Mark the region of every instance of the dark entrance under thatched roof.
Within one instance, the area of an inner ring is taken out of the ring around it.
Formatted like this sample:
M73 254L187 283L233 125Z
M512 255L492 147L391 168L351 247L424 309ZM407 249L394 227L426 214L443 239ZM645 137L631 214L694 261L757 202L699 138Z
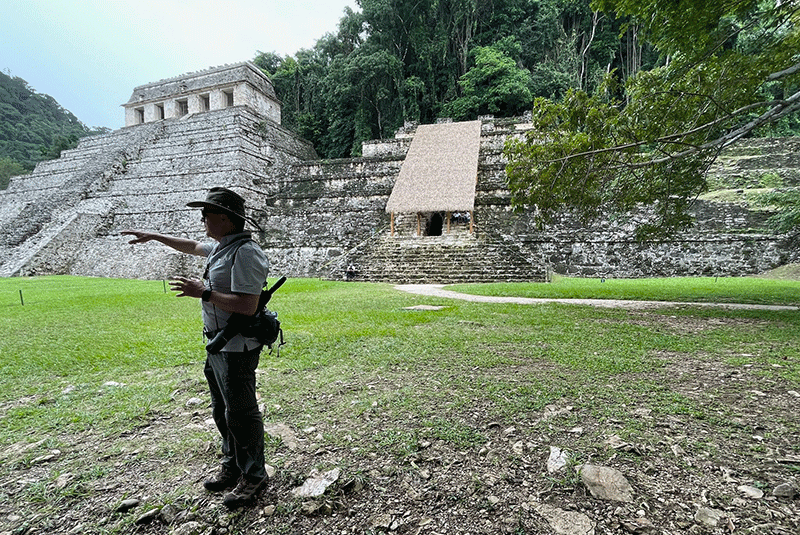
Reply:
M386 206L386 212L392 213L392 234L394 231L394 213L437 213L466 212L472 214L474 208L481 130L481 120L468 122L444 123L429 125L419 125Z

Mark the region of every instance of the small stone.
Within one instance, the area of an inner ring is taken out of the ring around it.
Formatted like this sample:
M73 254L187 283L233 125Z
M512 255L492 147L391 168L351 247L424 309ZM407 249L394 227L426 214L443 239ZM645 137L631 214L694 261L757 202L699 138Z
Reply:
M721 521L727 515L722 511L705 507L701 507L695 515L695 521L709 527L717 527Z
M338 480L341 473L340 468L321 473L315 469L311 472L310 476L301 487L294 488L291 492L295 497L310 498L321 496L330 485Z
M200 535L203 531L203 525L196 521L190 521L178 526L171 531L169 535Z
M55 485L57 489L62 490L66 488L76 477L73 473L64 473L59 476L56 480Z
M50 453L36 458L31 461L31 465L41 464L53 461L62 454L60 450L52 450Z
M495 496L491 496L487 497L487 500L490 504L493 507L497 506L500 502L501 501L499 497Z
M587 465L581 465L578 469L582 481L586 486L595 498L613 501L628 502L633 502L633 490L630 484L621 472L612 468L599 466Z
M370 520L370 524L373 529L381 529L379 528L387 529L391 526L392 522L392 518L390 514L385 513L374 517Z
M796 484L792 481L787 481L776 486L772 493L774 495L772 496L789 498L791 499L800 492Z
M275 476L276 472L276 468L273 466L269 465L265 465L265 469L268 477L269 479L273 479Z
M543 517L547 521L551 528L553 533L557 535L593 535L595 532L595 523L587 516L581 513L572 511L566 511L544 504L535 507L537 513Z
M204 401L203 400L199 398L193 397L194 398L190 398L186 403L186 406L189 407L203 405Z
M745 497L755 499L761 499L764 495L763 491L755 487L748 485L741 485L737 488Z
M178 513L178 508L171 504L167 504L162 507L160 512L163 520L165 524L170 525L174 523L177 517Z
M632 533L639 534L645 534L654 533L656 527L650 520L643 516L638 516L637 518L630 520L624 520L621 522L624 527Z
M138 518L135 522L136 525L144 525L152 523L160 514L160 510L156 508L157 509L152 509L148 511Z
M615 434L607 438L603 443L605 445L613 449L623 449L630 445L625 441L618 435Z
M550 455L547 462L547 467L548 473L556 473L564 469L568 461L568 453L555 446L550 446Z

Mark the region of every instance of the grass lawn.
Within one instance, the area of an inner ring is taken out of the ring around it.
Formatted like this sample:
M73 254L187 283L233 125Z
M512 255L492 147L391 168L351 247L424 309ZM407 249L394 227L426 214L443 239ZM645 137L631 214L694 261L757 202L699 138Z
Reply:
M470 303L404 294L390 285L290 279L274 296L270 307L278 311L287 343L278 356L264 353L259 370L259 390L266 422L282 422L296 431L306 446L302 453L290 451L277 439L268 444L268 461L277 467L278 517L298 531L319 528L320 518L303 516L285 495L313 467L341 466L352 477L365 481L377 511L395 498L392 475L417 473L421 447L441 447L446 453L488 463L480 452L504 442L495 432L512 428L523 448L543 447L553 443L570 446L582 460L618 458L598 445L611 432L642 447L660 449L659 442L668 432L683 449L720 457L733 466L743 466L754 433L762 437L758 448L800 456L800 420L796 410L787 409L800 385L800 318L797 311L730 310L687 306L641 310L621 310L554 304L536 306ZM0 523L20 507L26 519L43 510L33 526L45 531L49 520L84 507L84 533L128 532L132 517L107 518L112 501L143 493L154 507L176 502L189 509L206 499L195 490L200 471L215 467L215 432L207 426L208 407L192 408L193 399L208 400L201 369L204 358L198 302L166 292L164 282L62 277L0 279L0 451L0 504ZM800 282L713 278L633 281L561 279L551 284L501 284L456 286L459 291L497 295L800 304ZM756 429L745 406L752 390L764 393ZM575 482L544 479L528 483L568 495ZM235 533L236 522L256 521L246 514L225 524ZM58 450L57 460L42 465L42 455ZM421 304L444 306L441 310L408 310ZM110 497L99 482L115 478ZM100 502L106 503L104 516L90 513ZM543 417L555 408L562 411L552 420ZM73 476L65 485L57 482L66 474ZM149 492L137 486L144 477Z
M616 299L633 300L762 304L783 305L800 305L800 281L749 277L724 278L708 277L684 277L649 279L614 279L568 278L556 275L550 284L500 283L473 285L452 285L450 289L483 295L552 298Z

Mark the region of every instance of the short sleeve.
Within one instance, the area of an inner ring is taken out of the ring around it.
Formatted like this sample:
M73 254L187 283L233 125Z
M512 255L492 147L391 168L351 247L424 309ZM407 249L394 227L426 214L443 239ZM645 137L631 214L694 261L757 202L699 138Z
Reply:
M236 253L231 273L231 291L237 293L255 295L260 295L268 274L269 268L267 257L258 245L253 242L249 242L241 247Z
M201 243L200 245L201 249L206 257L207 257L211 254L214 249L215 245L211 243Z

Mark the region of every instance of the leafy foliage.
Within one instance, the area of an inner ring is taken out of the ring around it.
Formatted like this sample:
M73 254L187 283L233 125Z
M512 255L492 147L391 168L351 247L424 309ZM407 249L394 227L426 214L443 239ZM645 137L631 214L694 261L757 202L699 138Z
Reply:
M641 205L653 206L653 212L635 222L639 237L667 235L691 225L688 209L695 198L708 188L704 173L723 147L768 125L795 116L800 108L798 48L800 36L795 25L800 9L796 2L774 3L755 0L704 1L693 3L674 3L651 0L598 0L594 5L636 22L667 60L663 66L636 73L620 83L614 72L593 94L573 88L562 101L539 99L534 106L535 131L525 140L511 140L506 148L510 184L516 207L536 206L538 221L544 225L565 209L573 209L587 221L604 211L627 215Z
M646 53L647 46L630 46L631 33L620 36L621 22L593 12L589 0L436 0L427 3L413 0L359 0L360 13L346 8L336 33L323 36L311 50L301 50L292 57L281 57L273 53L259 53L254 61L270 76L283 103L284 124L314 143L322 157L358 156L363 140L388 137L407 121L429 123L442 116L468 120L484 114L513 115L529 110L534 96L562 96L571 88L594 89L602 79L602 74L617 67L626 72L653 65L656 58ZM627 61L627 49L635 48L637 61ZM636 68L621 67L635 62Z
M766 204L774 206L779 209L778 213L772 216L768 222L779 232L788 232L800 227L800 190L794 189L777 189L763 195L761 201Z
M8 157L2 157L0 160L0 189L7 189L11 177L25 174L27 170L18 162L15 161Z
M513 116L529 109L533 97L529 88L527 72L518 68L514 60L499 46L477 47L474 52L475 56L475 66L462 76L459 82L464 94L443 107L444 113L457 120L474 118L475 116L489 114L498 114L502 116ZM513 47L517 52L521 48L516 42Z
M37 162L47 159L57 158L62 150L76 146L79 138L94 133L105 131L105 129L91 130L84 125L71 113L60 106L51 96L37 93L22 79L0 72L0 158L3 163L0 169L0 184L4 189L10 176L32 170Z

